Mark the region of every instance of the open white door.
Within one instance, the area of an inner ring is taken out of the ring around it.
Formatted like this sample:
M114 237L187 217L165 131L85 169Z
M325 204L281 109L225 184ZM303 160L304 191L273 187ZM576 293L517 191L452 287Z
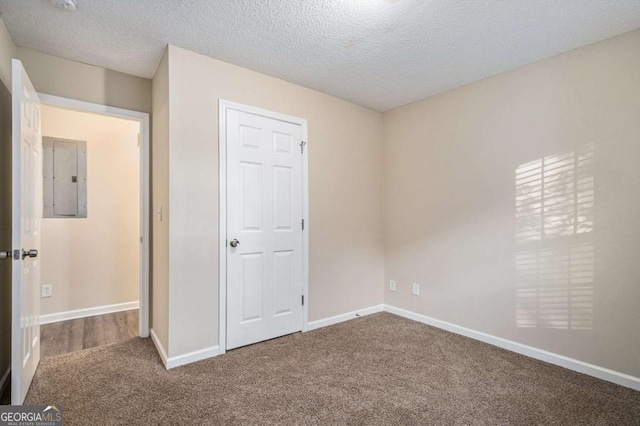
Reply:
M13 58L12 65L12 181L12 241L13 247L12 292L12 341L11 402L15 405L22 405L40 360L40 333L39 326L40 302L39 298L40 278L40 263L37 257L40 246L40 229L42 206L42 142L40 126L40 101L20 61Z

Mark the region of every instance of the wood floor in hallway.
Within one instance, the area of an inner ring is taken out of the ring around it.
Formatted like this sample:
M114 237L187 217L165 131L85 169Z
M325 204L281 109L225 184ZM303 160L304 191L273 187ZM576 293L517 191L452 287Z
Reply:
M132 310L47 324L41 326L41 358L73 352L127 340L138 335L138 326L139 310Z

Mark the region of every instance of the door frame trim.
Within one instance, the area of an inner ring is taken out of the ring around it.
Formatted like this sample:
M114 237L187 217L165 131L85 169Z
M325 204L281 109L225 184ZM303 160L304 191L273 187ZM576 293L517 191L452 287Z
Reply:
M149 337L149 278L150 216L150 121L148 113L131 110L66 98L42 93L38 93L41 104L83 112L88 112L108 116L136 121L140 123L140 216L140 236L142 240L140 246L139 308L139 336L144 338Z
M301 139L306 142L302 156L302 213L305 225L302 234L302 273L304 302L302 323L301 328L302 332L308 331L309 281L309 231L310 227L309 212L309 193L308 160L309 145L307 119L288 115L225 100L219 98L219 136L218 140L219 150L218 168L219 172L219 185L218 194L219 208L218 213L219 251L218 268L219 272L218 281L219 286L218 299L218 323L219 327L218 336L220 354L226 353L226 318L227 284L227 183L226 175L227 165L226 110L231 109L262 116L301 126Z

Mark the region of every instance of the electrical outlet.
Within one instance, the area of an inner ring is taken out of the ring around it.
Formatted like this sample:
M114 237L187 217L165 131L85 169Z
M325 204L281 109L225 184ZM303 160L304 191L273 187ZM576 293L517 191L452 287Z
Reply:
M46 298L51 297L52 295L52 285L42 285L41 288L41 297Z
M396 281L392 280L390 280L389 283L389 291L396 291Z
M417 283L412 283L412 295L419 296L419 289L420 285Z

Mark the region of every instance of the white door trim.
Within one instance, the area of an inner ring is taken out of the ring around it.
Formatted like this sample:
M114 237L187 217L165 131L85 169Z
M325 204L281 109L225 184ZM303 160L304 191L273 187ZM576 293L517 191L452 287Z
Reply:
M308 331L309 279L309 223L308 156L309 143L308 138L307 119L296 117L220 99L219 100L219 238L219 275L218 279L219 285L219 333L218 337L219 353L223 355L226 351L226 318L227 284L227 202L227 191L226 166L227 162L226 115L227 109L231 109L262 116L302 126L301 127L302 140L306 142L302 157L302 212L305 225L302 234L302 257L303 267L302 271L304 303L303 308L303 322L301 327L303 332Z
M149 114L141 112L103 105L45 94L38 93L42 104L79 111L138 121L140 125L141 150L140 163L140 222L141 226L140 231L141 242L140 247L139 313L139 335L144 338L149 337L149 229L150 169L149 165L150 141Z

